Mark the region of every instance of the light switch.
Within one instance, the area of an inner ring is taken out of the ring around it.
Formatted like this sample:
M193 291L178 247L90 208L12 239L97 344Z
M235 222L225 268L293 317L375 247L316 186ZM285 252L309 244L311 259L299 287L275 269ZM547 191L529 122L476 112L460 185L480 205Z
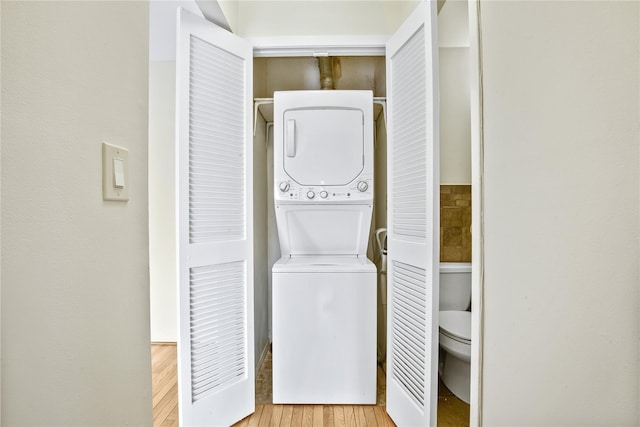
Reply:
M103 196L103 200L124 201L129 201L129 190L130 184L128 176L129 172L129 155L127 149L103 142L102 147Z
M113 158L114 180L114 188L124 188L125 184L124 169L124 163L123 159L117 158Z

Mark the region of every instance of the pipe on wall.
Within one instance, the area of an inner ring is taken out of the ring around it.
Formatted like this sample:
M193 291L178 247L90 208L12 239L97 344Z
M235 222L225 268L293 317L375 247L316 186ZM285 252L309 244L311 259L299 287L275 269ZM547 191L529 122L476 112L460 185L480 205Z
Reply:
M331 90L335 89L335 80L341 77L340 62L338 57L320 56L322 57L317 57L319 71L320 73L320 86L322 90Z

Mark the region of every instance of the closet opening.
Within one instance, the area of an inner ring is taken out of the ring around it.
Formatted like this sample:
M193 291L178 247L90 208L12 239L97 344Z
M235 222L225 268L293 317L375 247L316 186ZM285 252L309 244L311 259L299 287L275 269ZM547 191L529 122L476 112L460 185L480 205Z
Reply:
M334 88L326 90L368 90L374 94L374 204L368 243L367 257L376 264L379 272L381 265L381 253L376 242L376 231L386 227L386 129L384 104L386 95L386 65L384 56L327 56L321 57L264 57L254 58L254 96L256 103L254 122L254 273L255 329L256 347L256 404L271 404L271 361L270 346L272 334L272 278L271 269L281 256L274 209L273 146L273 95L275 91L321 90L323 86ZM379 405L384 405L385 395L384 353L386 339L379 309L379 331L378 348L378 386L377 401ZM384 301L384 296L378 286L378 302Z

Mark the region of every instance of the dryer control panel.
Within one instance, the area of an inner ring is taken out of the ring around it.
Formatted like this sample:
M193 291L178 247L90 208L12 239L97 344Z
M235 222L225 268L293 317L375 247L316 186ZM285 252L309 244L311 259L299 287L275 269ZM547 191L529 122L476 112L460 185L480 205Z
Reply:
M285 176L277 185L275 192L275 201L281 201L289 200L294 201L310 201L320 203L329 202L327 203L344 202L370 202L373 198L373 177L362 175L356 180L345 186L316 186L300 185L290 178Z

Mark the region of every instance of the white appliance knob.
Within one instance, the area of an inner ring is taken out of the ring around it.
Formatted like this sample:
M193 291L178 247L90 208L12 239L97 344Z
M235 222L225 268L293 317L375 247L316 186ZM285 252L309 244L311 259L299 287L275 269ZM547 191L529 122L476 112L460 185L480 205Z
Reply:
M363 181L359 181L357 185L357 189L361 192L365 192L368 188L368 186L367 182Z
M313 199L315 197L315 193L312 191L308 191L307 196L309 199Z
M287 182L282 182L279 184L279 188L281 192L285 192L289 190L290 186L291 185Z
M323 199L328 197L328 192L326 191L321 191L320 195Z

